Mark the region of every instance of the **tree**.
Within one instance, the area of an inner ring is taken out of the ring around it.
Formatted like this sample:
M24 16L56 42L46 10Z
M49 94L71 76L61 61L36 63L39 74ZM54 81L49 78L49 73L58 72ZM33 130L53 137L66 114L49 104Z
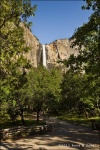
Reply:
M68 68L71 68L75 72L79 72L83 74L84 76L84 86L87 85L85 90L84 95L83 101L85 102L86 99L89 99L96 109L97 108L99 112L100 103L99 99L100 95L100 70L99 68L100 64L100 60L99 56L100 54L99 50L100 44L100 4L99 0L86 0L86 6L83 6L82 9L91 9L92 7L93 12L91 16L90 15L89 20L87 23L83 24L83 26L78 28L70 39L71 41L72 39L72 47L76 45L78 45L78 48L79 54L77 57L73 56L69 56L71 57L66 62L67 66L71 66Z
M49 106L51 100L55 101L53 100L55 99L53 98L58 97L59 100L58 94L59 96L60 92L60 84L61 78L57 72L58 71L51 70L53 71L49 71L45 68L41 66L42 67L35 68L31 70L27 76L28 82L28 94L31 100L31 105L33 104L34 111L35 109L37 113L37 122L39 121L39 117L40 111L44 111L47 108L51 108L51 105ZM56 99L57 101L57 98ZM52 105L53 107L53 104Z
M64 111L70 112L74 110L75 111L77 111L77 107L81 97L82 97L82 88L83 90L82 83L82 78L80 74L74 73L74 72L70 70L71 71L67 71L64 75L61 85L62 90L61 94L62 92L62 96L61 107L63 108L60 108Z
M30 69L30 63L24 58L24 54L28 52L30 49L28 46L27 48L25 43L24 36L24 31L20 25L21 21L22 22L26 25L29 26L30 23L28 24L27 18L34 14L36 7L37 6L31 7L31 1L29 0L18 0L20 1L14 0L2 0L0 8L1 8L0 19L0 25L1 31L0 36L1 52L0 63L1 61L0 70L0 74L1 94L1 103L5 103L3 102L6 101L11 104L11 102L13 106L14 103L13 103L15 100L17 104L19 95L18 94L21 88L22 89L24 85L23 79L24 81L24 74L29 67Z
M17 67L20 68L26 67L24 65L26 62L24 61L26 61L23 56L23 53L26 53L29 49L29 48L25 46L25 41L23 37L23 30L20 26L20 22L21 22L20 16L22 16L22 21L27 22L27 17L28 17L33 14L34 16L35 7L37 6L31 7L30 2L30 0L23 0L23 2L22 4L22 0L19 0L19 2L16 0L9 1L5 0L2 0L1 5L1 12L3 13L0 13L0 25L1 31L0 35L1 51L1 58L0 56L1 62L1 68L0 66L1 72L1 78L4 78L6 75L7 74L11 75L13 69L13 74L14 74ZM23 61L23 64L22 63Z
M62 90L60 85L62 81L63 77L63 75L61 69L59 68L54 67L54 69L53 67L51 71L50 69L50 79L49 90L50 88L48 95L47 93L48 100L46 102L46 106L48 110L48 113L53 114L57 114L61 111L59 111L60 103L62 97L61 96L61 90Z

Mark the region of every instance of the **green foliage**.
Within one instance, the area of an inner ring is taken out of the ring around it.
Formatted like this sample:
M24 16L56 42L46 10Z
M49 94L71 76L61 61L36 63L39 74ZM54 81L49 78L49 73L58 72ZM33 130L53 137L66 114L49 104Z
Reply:
M1 12L3 13L0 13L0 25L1 29L7 22L14 22L14 24L19 25L20 20L21 21L28 27L30 27L27 25L32 25L30 24L32 23L27 21L30 16L35 16L35 13L34 13L36 10L36 6L35 4L32 8L31 4L31 0L18 0L20 1L14 0L2 0L1 5Z
M61 75L60 71L59 71L55 69L54 69L50 71L49 71L45 68L40 66L40 67L32 69L27 76L28 82L28 89L27 87L28 92L28 96L29 96L31 100L31 104L33 104L33 108L38 112L40 112L42 109L43 111L46 110L48 108L49 110L52 106L53 108L54 103L58 102L60 98L59 96L61 91L60 86L61 79ZM55 106L56 108L56 105Z
M78 89L79 85L77 88L77 93L80 93L80 100L83 104L84 107L88 109L86 110L93 108L98 109L98 112L100 112L100 68L99 70L100 62L99 57L100 53L99 49L100 45L100 2L97 0L86 0L86 6L81 7L84 9L88 9L92 8L93 12L91 16L90 15L89 20L87 23L83 24L83 26L78 28L73 35L70 40L72 40L72 47L76 45L78 46L79 55L77 57L72 55L71 55L69 59L64 62L69 68L69 70L71 70L75 73L82 75L82 83L80 83L82 87L81 90ZM68 85L71 86L71 85L72 84ZM74 99L73 101L76 99L72 98Z
M82 76L81 78L80 74L75 73L71 71L68 71L64 76L61 86L62 90L62 97L61 106L63 110L64 111L68 110L70 111L74 108L78 109L77 108L77 107L81 97L82 97L82 89L83 91L82 82Z
M1 64L0 65L0 82L1 88L0 97L0 101L1 105L4 104L4 101L7 101L8 104L12 104L10 105L8 105L8 110L12 108L12 112L14 112L15 108L18 108L18 103L20 107L25 103L24 100L25 100L23 97L24 89L24 85L27 81L25 77L26 71L27 70L30 68L30 64L24 56L30 49L28 46L27 48L25 43L24 36L24 31L20 25L22 18L23 23L25 23L28 27L28 23L27 18L28 18L32 15L34 15L34 13L36 6L32 7L31 6L31 1L29 0L18 0L20 1L14 0L2 0L0 8L1 8L0 19L0 26L1 30L0 35L1 55L0 60ZM16 105L13 104L15 103L12 103L16 101Z

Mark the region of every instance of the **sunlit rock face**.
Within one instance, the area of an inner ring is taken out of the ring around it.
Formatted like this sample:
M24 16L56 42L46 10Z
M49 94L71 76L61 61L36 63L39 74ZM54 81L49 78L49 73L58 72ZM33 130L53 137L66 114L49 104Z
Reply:
M42 63L42 45L39 41L37 37L32 34L31 31L22 24L21 25L24 30L24 38L26 42L26 46L30 47L30 49L28 53L26 54L25 55L25 56L31 63L33 67L38 67L38 65Z
M43 65L45 61L46 65L44 66L49 69L50 69L55 66L57 67L61 67L62 69L63 65L62 63L58 63L59 59L60 60L68 59L71 54L74 54L76 57L78 54L78 52L77 47L71 48L70 46L71 44L68 39L62 39L56 40L49 44L44 45L44 46L39 42L38 38L31 33L31 31L22 24L21 25L24 30L24 36L26 43L26 45L30 47L30 51L26 54L25 53L25 57L29 60L30 60L31 63L33 67L38 67L39 65ZM43 47L45 47L45 59L47 60L44 60L42 59L44 58L43 55Z
M70 43L68 39L60 39L58 40L57 40L51 43L46 45L45 48L46 46L47 56L47 68L53 68L51 67L56 66L60 67L64 65L60 63L56 63L60 60L63 60L68 59L71 54L74 54L76 57L78 54L78 52L77 47L71 48L71 41Z

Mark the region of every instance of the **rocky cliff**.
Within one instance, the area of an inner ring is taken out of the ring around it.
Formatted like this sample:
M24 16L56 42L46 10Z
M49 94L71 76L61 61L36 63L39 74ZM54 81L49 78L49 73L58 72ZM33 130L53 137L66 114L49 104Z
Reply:
M38 65L42 63L42 45L39 41L37 37L32 34L31 31L22 24L21 25L24 30L24 38L26 42L26 46L30 47L30 51L26 54L25 55L25 56L31 63L33 67L37 67Z
M62 67L63 65L58 63L59 59L60 60L68 59L71 54L74 54L76 56L78 54L77 47L71 48L70 45L71 45L70 41L66 38L67 39L62 39L56 40L49 44L47 44L45 45L46 57L47 68L49 69L53 67L54 66ZM28 60L30 60L31 63L33 67L38 67L38 65L43 64L43 47L42 45L37 38L37 37L32 34L31 31L22 25L21 26L23 27L24 31L24 36L26 43L26 45L30 47L31 49L27 55L26 56Z
M47 59L47 67L50 68L53 66L62 66L62 64L56 63L60 60L63 60L68 59L71 54L74 54L76 57L78 53L77 48L78 47L71 48L71 42L66 38L67 39L62 39L56 40L53 42L47 45L46 44Z

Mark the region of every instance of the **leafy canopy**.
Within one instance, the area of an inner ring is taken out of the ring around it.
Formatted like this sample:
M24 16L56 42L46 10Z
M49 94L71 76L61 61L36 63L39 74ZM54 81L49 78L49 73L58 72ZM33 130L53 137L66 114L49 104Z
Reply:
M18 103L18 99L20 96L21 90L22 90L25 83L26 82L27 82L25 78L25 72L30 68L30 64L24 56L24 54L28 52L30 49L30 48L26 46L26 43L24 39L24 31L20 24L23 22L23 24L28 26L30 23L28 25L28 19L32 14L34 17L34 11L36 10L36 6L31 7L31 1L29 0L2 0L0 4L1 4L0 8L2 13L0 13L0 26L1 30L0 35L1 55L0 60L0 82L1 86L0 99L2 103L5 101L9 102L10 100L10 103L15 104L14 101L17 101Z

